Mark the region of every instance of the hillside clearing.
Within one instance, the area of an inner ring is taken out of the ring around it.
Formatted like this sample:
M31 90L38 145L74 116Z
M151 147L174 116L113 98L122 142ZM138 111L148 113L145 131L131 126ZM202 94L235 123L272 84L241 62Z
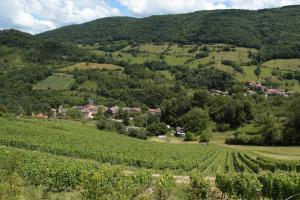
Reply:
M123 69L122 67L116 65L110 64L104 64L94 63L82 62L71 66L60 69L60 71L64 72L68 71L72 71L76 69L81 70L99 69L100 70L117 71L119 71Z
M50 76L44 80L39 82L33 86L33 89L38 90L64 90L68 89L75 80L72 76L64 74L58 74L58 73Z

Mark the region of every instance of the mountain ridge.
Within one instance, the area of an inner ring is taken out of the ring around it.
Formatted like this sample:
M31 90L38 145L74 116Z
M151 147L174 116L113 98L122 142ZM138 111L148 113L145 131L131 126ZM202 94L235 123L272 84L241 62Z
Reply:
M172 42L188 44L193 43L223 43L252 48L261 49L261 55L265 60L277 58L289 58L300 57L300 5L260 10L255 11L234 9L226 10L198 11L193 13L166 15L157 15L144 18L120 17L114 17L99 19L79 25L71 25L37 35L37 37L56 39L65 41L81 43L102 43L114 41L126 40L140 43L153 42Z

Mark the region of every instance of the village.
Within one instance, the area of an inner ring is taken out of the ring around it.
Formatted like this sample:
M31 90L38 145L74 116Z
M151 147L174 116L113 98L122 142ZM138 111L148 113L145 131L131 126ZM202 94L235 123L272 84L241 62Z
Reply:
M57 108L51 108L48 114L42 113L36 114L32 114L33 118L44 119L66 119L89 120L98 120L100 115L101 116L110 121L122 124L126 124L126 130L133 129L147 129L147 124L143 127L138 126L133 122L141 116L146 116L146 118L152 117L157 118L158 122L161 115L161 108L150 108L146 110L138 107L120 107L116 105L109 107L102 105L95 105L93 100L89 100L88 104L84 105L75 106L70 108L65 108L61 105ZM243 96L252 96L258 94L263 94L267 98L271 96L278 96L287 97L293 93L291 92L276 88L269 88L260 83L254 81L250 81L245 84L246 91ZM169 125L165 125L165 129L169 130L173 130L172 135L179 137L185 137L186 134L183 128L179 127L172 127ZM210 90L210 96L231 96L228 91ZM164 139L166 136L163 134L157 134L158 138ZM124 113L129 119L123 119ZM124 123L124 120L128 120L128 122Z
M249 81L245 83L246 92L245 90L244 95L245 96L251 96L259 94L264 94L266 98L272 96L278 96L287 97L294 93L293 91L287 91L277 88L269 88L261 83L259 82L253 81ZM227 91L214 90L210 90L210 94L214 96L230 96L230 93Z
M86 120L90 120L94 119L94 117L100 113L116 121L116 116L120 110L125 111L131 116L138 114L145 113L141 108L137 107L121 107L117 106L107 107L103 105L95 105L93 100L89 100L88 104L80 106L76 106L72 107L82 113L82 118ZM258 82L254 81L250 81L245 84L247 91L243 94L246 96L250 95L250 96L258 94L264 94L266 98L272 96L278 96L287 97L294 93L292 91L287 91L277 88L269 88ZM43 113L33 114L31 115L35 118L46 119L51 118L53 119L65 117L68 109L63 108L61 104L58 108L52 108L48 114ZM210 96L230 96L230 93L227 91L214 90L210 90ZM150 108L145 112L152 115L160 116L161 112L161 108ZM131 119L132 121L132 116Z

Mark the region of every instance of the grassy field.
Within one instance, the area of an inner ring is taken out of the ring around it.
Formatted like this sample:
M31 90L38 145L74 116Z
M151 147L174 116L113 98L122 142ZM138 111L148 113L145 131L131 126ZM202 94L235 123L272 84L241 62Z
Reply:
M68 71L72 71L76 69L81 70L97 69L102 70L114 71L118 71L123 69L122 67L111 64L107 64L91 63L82 62L71 66L60 69L60 71L64 72Z
M69 88L70 86L75 80L72 76L67 75L63 74L54 74L44 80L39 82L33 86L33 89L38 90L50 90L48 89L55 90L65 90Z
M97 83L93 81L88 80L86 81L80 85L79 85L78 89L83 89L92 90L96 90L97 88Z
M274 68L286 70L297 71L295 70L300 70L300 59L280 59L276 60L273 60L263 63L263 67L264 66L271 68Z
M220 146L237 150L247 151L259 154L263 156L265 156L277 159L294 160L300 160L300 147L283 147L263 146L257 146L237 145L229 145L225 144L225 139L230 136L231 136L231 132L227 133L217 133L213 134L213 137L211 141L214 144Z

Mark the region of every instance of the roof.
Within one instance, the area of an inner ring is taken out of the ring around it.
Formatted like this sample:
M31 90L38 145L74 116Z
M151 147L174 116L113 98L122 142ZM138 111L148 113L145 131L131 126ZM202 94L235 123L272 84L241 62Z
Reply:
M89 112L97 113L98 111L98 106L88 104L88 105L83 106L79 107L78 108L82 111L80 112L87 113L91 113Z
M38 114L33 116L36 118L41 119L48 119L48 115L45 115L41 113Z
M141 108L131 108L127 107L129 108L124 108L129 112L141 112Z
M157 109L148 109L148 112L151 113L161 113L161 109L159 108L155 108Z

